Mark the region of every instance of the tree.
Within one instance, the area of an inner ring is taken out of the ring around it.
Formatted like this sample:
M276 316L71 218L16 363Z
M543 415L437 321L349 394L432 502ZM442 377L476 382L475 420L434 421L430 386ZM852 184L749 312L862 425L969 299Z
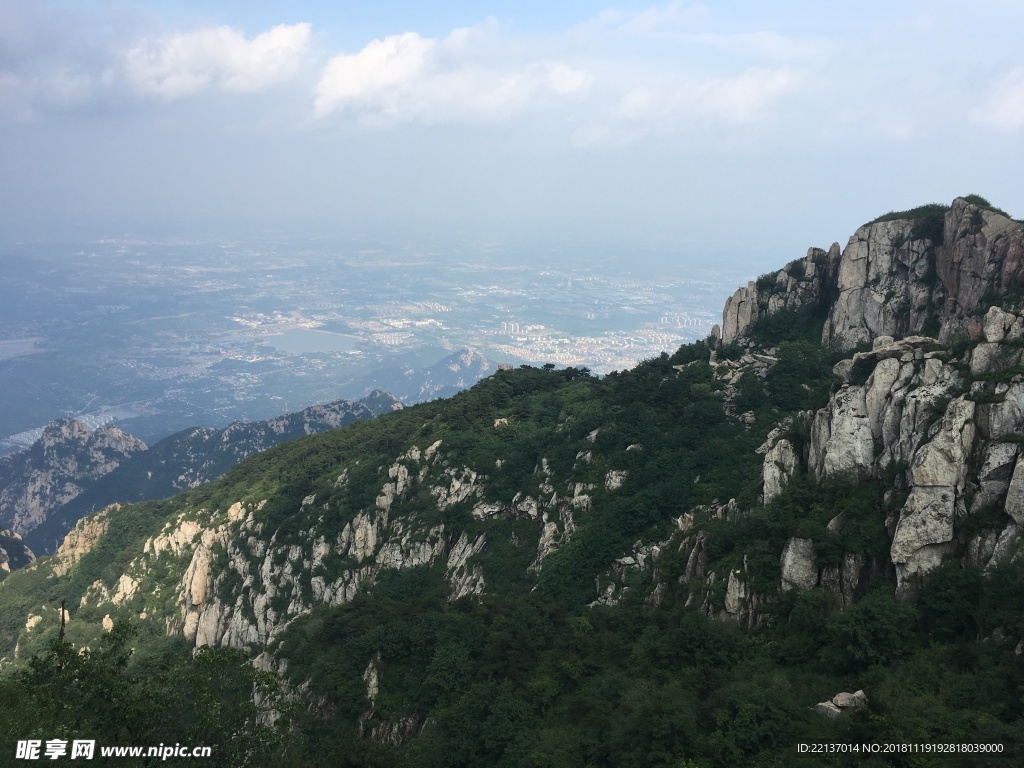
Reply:
M130 645L139 632L131 625L119 621L103 638L99 649L78 649L58 636L45 653L35 656L27 666L0 680L0 736L5 754L13 754L17 739L94 739L97 746L154 746L159 744L213 747L212 766L280 765L287 747L288 709L275 675L255 670L244 651L202 648L194 656L183 646L137 660ZM141 764L177 765L194 762L193 758L143 758ZM95 765L105 764L97 751Z

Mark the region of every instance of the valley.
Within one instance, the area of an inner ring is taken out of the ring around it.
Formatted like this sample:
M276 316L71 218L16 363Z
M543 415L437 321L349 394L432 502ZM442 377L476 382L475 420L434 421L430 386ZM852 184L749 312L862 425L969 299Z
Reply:
M597 372L624 369L683 342L705 337L737 272L689 270L625 277L612 262L571 253L558 255L548 267L529 266L528 252L470 243L450 243L431 250L357 242L140 241L127 239L58 246L24 245L6 248L12 267L0 272L0 385L10 395L0 403L0 450L11 452L34 442L47 422L61 416L114 424L150 443L189 426L221 426L238 419L264 419L333 399L363 397L373 388L392 389L390 380L367 387L362 380L382 370L420 371L465 348L494 362L586 366ZM425 398L403 390L406 403Z
M53 556L12 568L0 586L0 720L35 734L62 727L118 744L138 732L181 741L194 726L222 745L216 757L224 765L478 766L730 766L755 765L982 766L1014 765L1024 753L1024 555L1024 367L1024 225L974 194L945 205L891 213L862 225L844 247L817 248L735 291L709 336L600 378L584 367L504 367L448 399L432 400L275 445L232 466L220 478L162 500L110 506L80 519ZM798 744L857 744L858 748L799 758ZM928 750L876 751L884 744L931 744ZM72 684L83 696L61 704ZM120 686L111 700L100 681Z

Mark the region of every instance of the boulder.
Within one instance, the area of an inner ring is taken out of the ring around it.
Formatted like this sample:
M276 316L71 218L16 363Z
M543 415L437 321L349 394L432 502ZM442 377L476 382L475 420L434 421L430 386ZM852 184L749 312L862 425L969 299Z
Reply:
M814 707L814 711L830 719L838 718L842 714L842 710L830 701L826 702L821 702L815 705Z
M798 466L798 459L791 443L785 439L781 439L765 453L762 473L764 487L763 494L764 504L768 503L781 494L785 485L794 474Z
M808 539L791 538L784 547L781 559L781 589L786 590L794 588L804 590L813 588L818 582L818 570L816 560L816 549L813 541Z

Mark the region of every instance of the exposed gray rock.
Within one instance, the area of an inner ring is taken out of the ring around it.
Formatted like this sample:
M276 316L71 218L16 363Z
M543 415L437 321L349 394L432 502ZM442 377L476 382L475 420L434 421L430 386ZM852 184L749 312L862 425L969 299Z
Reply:
M146 444L111 425L92 430L84 424L66 417L53 422L46 427L38 441L23 451L0 458L0 524L24 537L45 521L50 514L79 495L91 483L110 473L129 458L146 450Z
M1017 315L997 306L990 306L985 314L984 329L985 341L994 345L1007 338L1007 334L1017 321Z
M998 297L1024 273L1024 225L996 212L981 209L963 199L956 199L944 216L942 242L934 242L920 235L913 219L890 220L866 225L856 231L841 254L837 244L827 254L813 248L802 262L803 277L796 276L802 269L789 267L738 290L726 303L723 313L722 333L725 344L741 339L756 319L776 311L815 305L834 296L821 340L828 346L848 350L880 336L899 338L915 333L930 323L939 329L938 336L943 341L968 332L994 343L1014 334L1015 321L998 314L972 324L972 314L985 297ZM1024 323L1016 333L1024 333Z
M1007 562L1017 554L1019 547L1020 537L1024 527L1011 520L999 535L988 563L985 570L990 570L995 566Z
M843 712L862 707L867 706L867 698L865 694L861 689L854 693L842 692L835 695L830 701L817 703L814 708L816 712L830 719L838 718Z
M763 479L763 499L766 504L781 494L785 485L798 468L798 459L791 443L785 439L777 441L765 454L762 473Z
M953 524L955 516L967 514L963 497L967 468L967 461L974 443L975 427L973 420L975 404L961 397L951 402L936 436L916 452L909 472L911 492L901 512L889 554L897 569L897 595L907 599L913 595L911 577L924 573L939 565L953 538Z
M814 474L823 479L846 474L868 475L874 460L874 443L864 387L845 385L831 399L829 405L816 413L813 421L809 457L809 464Z
M978 489L971 504L970 512L972 513L998 502L1009 489L1011 479L1014 475L1018 451L1018 446L1014 443L995 441L990 443L984 448L982 465L978 475ZM1019 506L1024 514L1024 473L1022 473L1019 491L1019 499L1012 502L1008 495L1006 499L1007 509L1011 506Z
M857 708L867 705L867 697L863 690L859 690L854 693L842 692L835 695L832 699L832 703L841 709Z
M830 701L826 702L821 702L815 705L814 707L814 711L830 719L838 718L842 714L842 710Z
M1007 488L1006 500L1004 508L1007 514L1019 525L1024 525L1024 462L1019 456L1014 467L1012 478Z
M839 244L834 244L828 252L813 248L809 249L804 259L795 261L773 275L765 276L769 281L750 282L747 287L738 289L726 302L723 313L722 342L729 345L743 337L751 325L762 316L786 309L798 309L819 304L827 295L835 280L835 273L840 257Z
M913 240L913 223L907 220L897 220L868 225L857 230L843 251L838 268L836 289L838 296L832 307L823 332L823 343L837 348L849 349L868 342L879 336L903 336L923 326L931 298L928 282L932 244L926 240Z
M804 590L810 589L817 585L819 576L816 560L816 549L813 541L808 539L791 538L784 547L781 559L781 590L797 589Z

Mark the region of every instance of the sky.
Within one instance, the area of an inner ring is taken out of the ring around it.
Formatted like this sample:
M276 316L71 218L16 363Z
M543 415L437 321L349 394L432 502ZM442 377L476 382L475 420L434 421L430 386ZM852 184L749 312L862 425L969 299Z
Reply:
M425 236L652 244L698 260L752 257L770 266L849 237L860 224L882 213L977 192L1017 217L1024 217L1024 49L1024 4L1010 0L873 2L591 2L584 0L497 2L337 2L0 0L0 239L159 233L186 236L269 232L342 236L393 231Z

